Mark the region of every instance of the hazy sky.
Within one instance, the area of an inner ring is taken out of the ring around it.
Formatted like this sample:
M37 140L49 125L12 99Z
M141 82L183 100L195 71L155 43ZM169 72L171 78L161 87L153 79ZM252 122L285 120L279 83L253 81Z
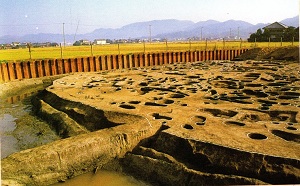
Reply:
M211 19L219 21L225 21L230 19L247 21L253 24L262 23L269 23L284 20L282 19L293 17L299 14L299 0L0 0L0 36L7 35L18 35L44 33L62 33L62 23L65 23L65 34L85 33L90 32L98 28L119 28L127 24L145 21L167 19L190 20L194 22L205 21Z

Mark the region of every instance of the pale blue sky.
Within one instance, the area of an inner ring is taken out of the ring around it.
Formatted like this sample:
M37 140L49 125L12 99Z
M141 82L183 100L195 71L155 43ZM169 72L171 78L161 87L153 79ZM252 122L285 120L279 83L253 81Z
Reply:
M194 22L210 20L224 21L232 19L237 20L243 20L253 24L262 23L269 23L295 16L299 14L299 0L0 0L0 36L7 35L18 35L44 33L62 33L62 23L65 23L65 33L68 34L81 33L86 33L98 28L119 28L127 24L145 21L167 19L190 20Z

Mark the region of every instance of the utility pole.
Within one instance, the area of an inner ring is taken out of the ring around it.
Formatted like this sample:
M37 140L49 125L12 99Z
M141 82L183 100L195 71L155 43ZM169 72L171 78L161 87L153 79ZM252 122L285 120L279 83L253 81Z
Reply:
M91 51L91 56L93 56L93 46L91 41L90 44L91 49L90 47Z
M64 27L65 23L63 23L63 35L64 45L64 49L65 47L65 32Z
M149 41L151 45L151 39L152 41L151 36L151 25L149 25Z
M27 46L29 51L30 61L32 59L31 52L31 44L27 43Z
M230 27L230 32L229 39L231 39L231 35L232 31Z
M241 27L238 27L238 39L240 39L240 33L239 28Z

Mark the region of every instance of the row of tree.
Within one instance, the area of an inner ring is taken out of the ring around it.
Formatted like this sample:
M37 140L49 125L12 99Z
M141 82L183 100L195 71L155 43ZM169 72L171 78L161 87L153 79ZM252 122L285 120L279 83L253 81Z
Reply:
M284 30L282 34L281 35L277 35L276 38L269 39L271 38L271 34L269 30L266 30L262 31L262 29L258 29L256 33L251 34L249 39L248 37L248 41L251 42L256 42L254 41L261 42L265 42L272 41L277 42L281 41L286 42L299 41L299 27L296 28L291 26Z

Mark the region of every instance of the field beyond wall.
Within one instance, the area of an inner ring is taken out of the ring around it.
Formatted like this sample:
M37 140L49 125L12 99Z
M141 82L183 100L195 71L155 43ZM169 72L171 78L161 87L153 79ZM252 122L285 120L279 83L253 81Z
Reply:
M145 43L113 44L102 45L84 46L68 46L60 48L61 47L31 48L31 59L35 60L38 59L71 58L102 55L119 54L142 53L156 52L175 51L185 51L202 50L229 49L233 49L257 47L272 47L289 46L296 45L299 43L283 42L271 42L251 43L244 41L208 41L207 43L204 41L200 42L196 42L173 42ZM0 62L18 61L29 60L30 56L28 48L22 49L8 49L0 50Z

